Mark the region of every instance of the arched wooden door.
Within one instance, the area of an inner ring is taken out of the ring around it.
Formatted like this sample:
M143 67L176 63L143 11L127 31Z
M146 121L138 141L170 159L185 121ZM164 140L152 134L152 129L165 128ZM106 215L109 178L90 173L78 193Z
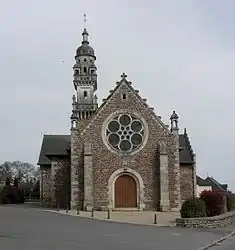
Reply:
M137 189L135 180L130 176L128 175L122 175L116 180L115 185L115 207L118 208L132 208L137 207Z

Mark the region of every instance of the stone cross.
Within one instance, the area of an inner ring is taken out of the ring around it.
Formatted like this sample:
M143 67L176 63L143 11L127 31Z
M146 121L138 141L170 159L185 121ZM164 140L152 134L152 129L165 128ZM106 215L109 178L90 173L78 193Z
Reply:
M127 76L124 72L121 76L122 79L125 79Z

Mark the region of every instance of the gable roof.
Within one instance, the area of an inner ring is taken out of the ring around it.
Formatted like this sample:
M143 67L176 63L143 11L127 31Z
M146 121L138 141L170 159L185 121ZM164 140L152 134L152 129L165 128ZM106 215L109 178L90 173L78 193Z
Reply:
M180 153L180 163L183 164L193 164L194 162L194 153L191 146L186 130L185 128L184 133L185 134L180 134L179 137L179 144L180 150L181 148L179 155Z
M209 182L212 186L212 190L213 189L216 191L220 191L227 192L228 185L226 184L221 184L212 177L207 177L205 180Z
M193 164L194 162L190 153L187 147L185 138L184 134L180 134L179 137L179 145L182 150L180 150L179 155L180 153L180 158L181 164Z
M69 148L70 140L70 135L44 135L40 154L39 158L38 165L50 164L50 159L46 156L53 155L67 155L67 151L65 151ZM150 108L146 102L146 99L142 99L138 93L139 91L134 89L131 85L132 83L126 80L126 75L123 73L121 81L116 83L116 87L110 91L110 95L106 98L98 109L85 128L80 132L82 133L93 123L103 108L108 104L115 92L117 92L121 85L125 84L138 99L142 105L146 107L147 111L162 127L167 133L171 133L169 129L155 113L152 108ZM184 134L179 135L180 159L180 164L193 164L194 162L193 152L191 147L190 142L185 129Z
M150 114L162 127L167 133L170 133L170 131L168 128L162 121L155 113L152 108L150 108L146 102L146 99L142 99L140 95L139 94L138 95L139 91L134 89L131 85L132 85L132 82L128 81L127 81L125 73L123 73L121 77L123 77L122 78L120 82L116 82L116 87L112 90L110 90L110 92L109 96L105 99L103 99L103 102L94 115L91 119L90 121L81 133L84 133L89 126L96 120L99 115L99 114L110 101L115 93L117 92L122 84L125 84L137 98L140 102L141 103L145 106L147 110Z
M196 181L198 186L211 186L211 183L205 180L198 176L196 176Z
M37 164L40 165L46 165L50 164L50 160L47 156L53 155L56 156L60 156L67 155L67 151L66 150L68 149L70 142L70 135L44 135L43 138L41 149L38 162Z

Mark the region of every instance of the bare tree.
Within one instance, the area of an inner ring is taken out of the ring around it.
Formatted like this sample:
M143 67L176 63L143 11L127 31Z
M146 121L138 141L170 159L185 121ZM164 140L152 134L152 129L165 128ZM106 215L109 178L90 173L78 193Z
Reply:
M6 162L8 161L4 162L1 166L0 164L0 182L1 184L5 183L5 182L7 178L12 179L13 175L12 167L12 163L10 162Z
M39 168L29 163L18 161L15 161L11 162L6 162L1 165L0 166L0 182L7 180L5 179L7 178L11 178L9 179L17 178L19 182L27 183L30 182L35 182L38 180L39 176Z

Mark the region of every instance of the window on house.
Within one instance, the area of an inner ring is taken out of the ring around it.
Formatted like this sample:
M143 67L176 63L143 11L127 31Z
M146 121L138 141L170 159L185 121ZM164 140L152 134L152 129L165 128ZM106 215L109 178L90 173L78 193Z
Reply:
M87 69L88 68L84 67L84 73L87 73Z
M123 94L122 98L125 100L126 98L126 94Z

